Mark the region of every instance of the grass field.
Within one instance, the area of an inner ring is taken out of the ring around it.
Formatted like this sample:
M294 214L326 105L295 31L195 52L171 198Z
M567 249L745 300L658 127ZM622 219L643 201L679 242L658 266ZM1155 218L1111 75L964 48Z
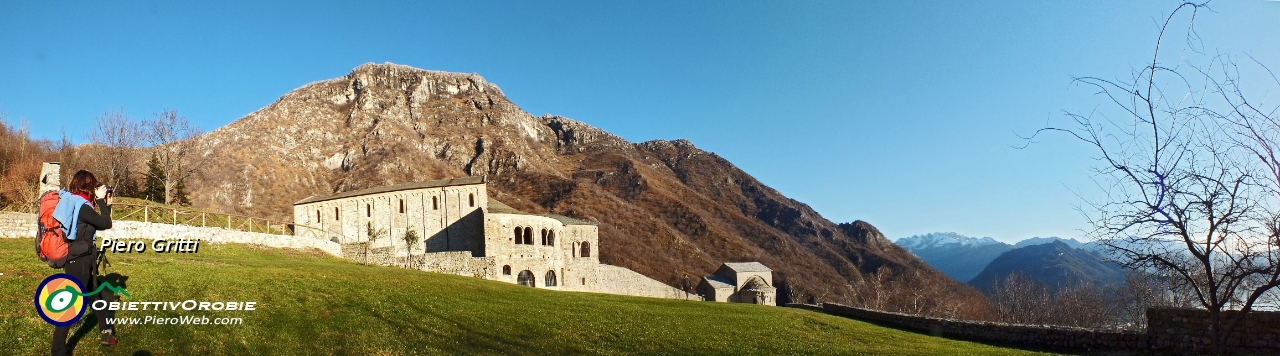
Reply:
M327 354L397 355L411 354L817 354L1021 355L1029 352L922 335L804 310L737 304L681 301L585 293L545 291L498 282L393 268L365 266L309 252L232 244L202 245L199 254L115 254L107 271L127 275L128 301L257 301L256 311L121 311L119 317L200 315L243 318L243 325L119 325L120 344L105 348L97 345L97 329L72 328L86 335L75 349L77 355ZM0 354L48 354L52 327L41 320L32 307L33 290L44 277L55 272L34 258L31 239L0 239Z

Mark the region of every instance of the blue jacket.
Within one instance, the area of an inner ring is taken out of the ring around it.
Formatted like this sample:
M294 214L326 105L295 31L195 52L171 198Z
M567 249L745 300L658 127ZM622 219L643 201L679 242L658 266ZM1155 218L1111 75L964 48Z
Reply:
M68 240L75 240L77 237L77 218L79 217L80 209L88 203L86 199L61 189L59 193L60 200L53 212L53 217L62 224L62 228Z

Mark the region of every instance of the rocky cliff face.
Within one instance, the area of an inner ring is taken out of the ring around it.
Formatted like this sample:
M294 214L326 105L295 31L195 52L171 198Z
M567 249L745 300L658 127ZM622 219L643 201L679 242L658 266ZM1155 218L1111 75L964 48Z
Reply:
M516 208L531 212L560 214L599 223L602 262L625 267L676 286L687 276L693 283L725 261L759 261L775 269L782 290L804 300L850 301L864 275L886 265L897 271L933 271L865 222L835 225L807 206L765 186L720 156L701 150L684 140L632 143L587 124L557 116L533 117L509 101L499 88L476 75L429 71L391 64L365 64L344 77L308 84L281 97L278 101L235 122L198 138L206 165L190 183L195 206L288 219L293 202L311 196L406 182L472 175L488 175L490 195Z

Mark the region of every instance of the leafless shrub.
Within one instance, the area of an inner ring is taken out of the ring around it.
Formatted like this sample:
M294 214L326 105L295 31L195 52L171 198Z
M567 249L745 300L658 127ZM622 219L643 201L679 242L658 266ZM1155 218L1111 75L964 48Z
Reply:
M32 140L29 136L28 126L25 121L19 127L14 127L8 122L7 115L0 111L0 209L23 211L33 211L37 192L37 181L42 168L41 164L53 151L53 144L46 140Z
M139 148L143 140L144 131L141 123L125 114L121 111L105 112L95 119L95 125L87 135L91 146L81 146L85 151L84 159L104 184L116 186L116 194L128 196L136 194L134 184L135 167L139 167Z

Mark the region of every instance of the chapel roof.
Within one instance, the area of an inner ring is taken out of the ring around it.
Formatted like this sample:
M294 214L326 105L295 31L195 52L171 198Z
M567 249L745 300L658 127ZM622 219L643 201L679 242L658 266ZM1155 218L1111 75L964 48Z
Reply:
M728 268L736 272L768 272L772 270L766 266L758 262L726 262L722 264Z
M733 282L726 279L724 277L711 275L713 276L704 276L703 279L713 288L719 289L722 288L727 288L731 289L735 287Z

